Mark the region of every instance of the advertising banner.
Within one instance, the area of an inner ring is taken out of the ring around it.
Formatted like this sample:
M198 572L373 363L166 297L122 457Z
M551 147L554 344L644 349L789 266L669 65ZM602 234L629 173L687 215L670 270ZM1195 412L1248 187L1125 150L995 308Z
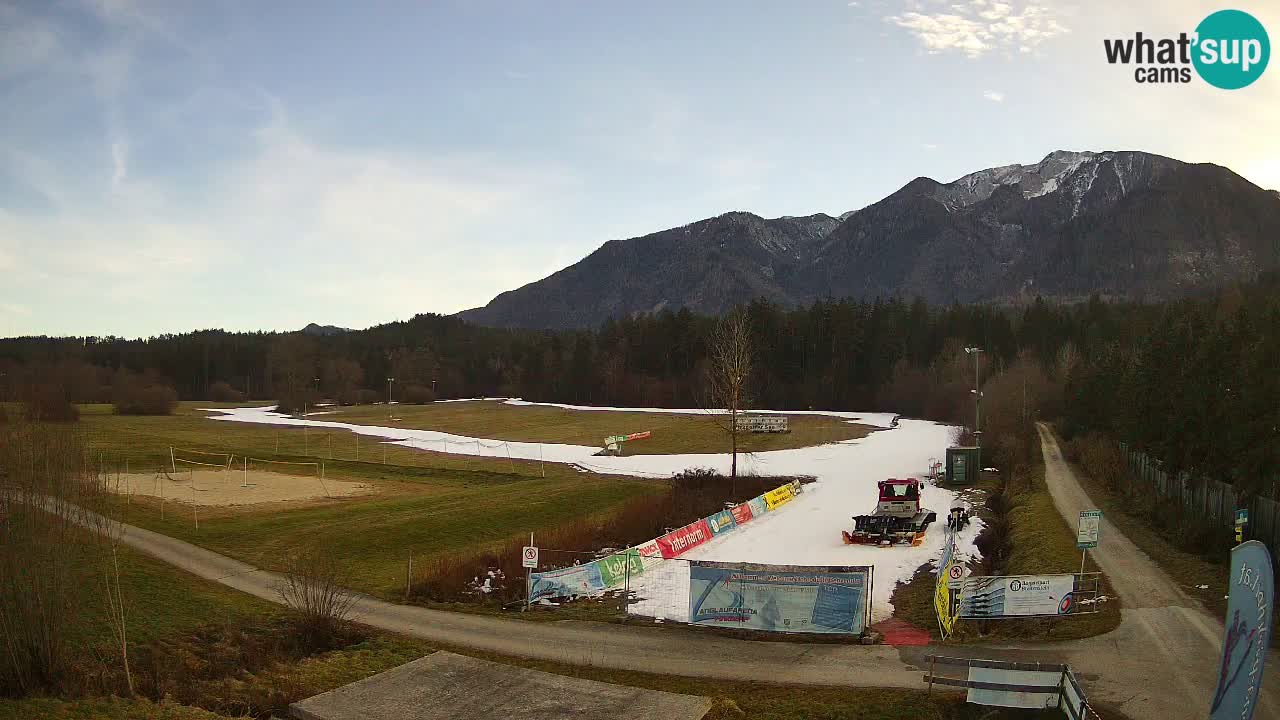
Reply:
M773 510L782 505L792 500L794 495L791 485L787 484L765 493L764 498L769 510Z
M1075 576L1070 574L1056 575L1018 576L993 576L971 577L965 581L959 615L963 618L982 618L1052 616L1069 614L1074 608L1074 594Z
M656 542L660 548L663 557L668 559L677 557L690 549L708 541L712 536L712 532L705 518L674 531L657 539Z
M939 624L940 632L944 638L951 634L959 615L960 603L959 604L960 588L953 586L950 577L954 570L961 567L954 551L954 533L949 530L942 557L939 563L935 586L934 605Z
M624 552L611 555L596 561L599 566L603 584L605 588L611 588L622 587L626 582L628 575L632 577L640 575L644 572L644 566L642 558L638 550L633 548Z
M865 625L867 604L870 594L870 570L866 567L838 567L778 566L743 563L718 563L694 561L690 563L690 624L783 632L861 634Z
M749 521L754 517L750 506L747 502L733 507L731 513L736 524L740 525Z
M717 535L723 532L731 530L736 526L736 522L732 513L727 510L723 510L705 519L713 533Z
M1252 539L1237 546L1232 550L1229 596L1223 651L1219 669L1219 679L1210 707L1210 720L1251 720L1261 687L1270 639L1274 593L1273 567L1267 545Z
M593 562L563 569L531 574L529 601L534 602L544 598L562 598L591 595L603 591L605 586L598 563Z
M759 517L764 515L768 510L768 505L763 495L751 499L748 503L749 509L751 510L753 517Z

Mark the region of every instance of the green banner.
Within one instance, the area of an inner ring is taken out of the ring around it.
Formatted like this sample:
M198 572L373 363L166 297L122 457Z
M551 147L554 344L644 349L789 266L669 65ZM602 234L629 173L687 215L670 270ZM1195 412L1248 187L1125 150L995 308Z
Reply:
M600 567L602 579L606 588L621 587L625 583L628 572L628 563L630 567L629 574L634 577L643 573L644 568L638 549L633 548L625 552L608 556L597 561Z

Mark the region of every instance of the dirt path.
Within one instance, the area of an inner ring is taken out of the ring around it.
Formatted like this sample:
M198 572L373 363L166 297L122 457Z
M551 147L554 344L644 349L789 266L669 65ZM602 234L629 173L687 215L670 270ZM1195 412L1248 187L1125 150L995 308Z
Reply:
M1185 594L1152 560L1103 517L1100 547L1090 553L1123 602L1121 627L1107 635L1069 644L1069 654L1080 659L1069 663L1087 674L1100 674L1096 683L1122 699L1121 708L1132 717L1173 718L1208 717L1208 704L1217 683L1217 670L1224 628L1220 621L1208 615L1197 601ZM1055 436L1042 422L1036 426L1040 434L1048 488L1058 510L1073 528L1081 510L1096 509L1063 457ZM1272 651L1263 695L1256 718L1280 718L1280 658ZM1136 657L1152 668L1146 672L1125 669Z

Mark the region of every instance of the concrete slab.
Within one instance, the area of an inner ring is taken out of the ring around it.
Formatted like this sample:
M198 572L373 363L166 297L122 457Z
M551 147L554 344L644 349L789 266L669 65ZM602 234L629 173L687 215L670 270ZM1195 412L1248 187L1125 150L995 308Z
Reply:
M626 718L630 720L701 720L711 706L710 698L663 692L567 677L441 651L379 674L290 705L290 715L297 720L448 720L464 718L499 718L503 720L558 720L562 718Z

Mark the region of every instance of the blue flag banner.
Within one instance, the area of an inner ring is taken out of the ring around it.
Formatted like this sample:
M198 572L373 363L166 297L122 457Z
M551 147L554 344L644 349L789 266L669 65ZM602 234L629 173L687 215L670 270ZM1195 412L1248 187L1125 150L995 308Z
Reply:
M1271 559L1266 545L1256 540L1242 543L1232 550L1228 608L1225 626L1225 636L1218 683L1211 705L1211 720L1251 720L1262 685L1271 629L1275 585Z

